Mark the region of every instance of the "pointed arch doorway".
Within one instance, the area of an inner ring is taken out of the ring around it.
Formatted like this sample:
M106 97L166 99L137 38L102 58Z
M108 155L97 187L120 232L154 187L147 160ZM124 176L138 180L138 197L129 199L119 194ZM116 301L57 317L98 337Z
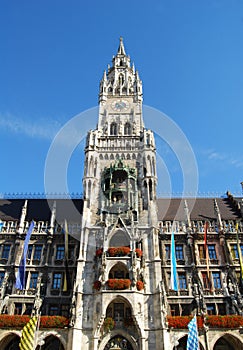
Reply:
M113 337L109 340L104 348L104 350L134 350L134 349L130 342L123 336L118 334L119 335L117 335Z

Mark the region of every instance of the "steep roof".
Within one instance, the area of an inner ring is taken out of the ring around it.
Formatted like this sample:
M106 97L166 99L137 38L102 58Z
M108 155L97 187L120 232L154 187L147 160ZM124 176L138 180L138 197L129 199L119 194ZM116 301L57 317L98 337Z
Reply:
M187 198L186 201L189 209L190 215L191 220L213 220L217 219L214 207L214 198ZM157 199L158 209L158 220L185 220L185 214L184 203L185 199L181 198L173 198L169 199ZM236 220L241 218L241 213L234 204L234 203L227 198L216 198L216 199L222 219L229 220Z
M185 220L184 198L157 198L158 212L158 220ZM214 206L214 198L188 198L186 200L189 210L191 220L215 220L216 216ZM83 199L56 199L56 219L59 221L63 221L66 219L72 222L80 222L83 208ZM33 220L38 221L49 221L51 216L51 212L53 205L54 199L47 200L45 199L28 199L26 220L29 221ZM2 199L0 202L0 219L4 221L17 221L20 219L22 208L24 205L25 199ZM241 218L241 214L234 201L230 200L230 198L216 198L219 209L222 219L229 220L237 220Z
M83 199L56 199L56 216L57 220L62 221L66 219L73 222L80 222L82 213L83 203ZM36 221L49 221L51 217L51 212L53 205L54 199L47 200L45 199L28 199L26 221L31 221L32 219ZM16 221L20 219L22 208L24 205L25 199L4 199L0 201L0 219L4 221Z

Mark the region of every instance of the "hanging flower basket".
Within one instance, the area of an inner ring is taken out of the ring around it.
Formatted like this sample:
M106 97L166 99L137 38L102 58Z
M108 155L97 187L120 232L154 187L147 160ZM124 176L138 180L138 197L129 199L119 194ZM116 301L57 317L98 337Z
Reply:
M109 279L107 282L109 289L120 290L129 289L131 284L131 281L128 279Z
M130 254L130 247L122 246L120 247L112 247L108 248L108 253L110 257L121 256L125 256L129 254Z
M138 291L140 291L144 289L144 282L140 280L136 282L136 286Z
M138 248L136 249L135 250L136 256L139 258L141 258L143 254L142 250Z
M101 257L103 253L103 248L100 248L96 250L96 257Z
M104 329L106 332L109 331L113 330L115 326L115 320L114 322L113 318L109 317L107 317L104 321L103 325Z
M93 287L94 289L99 291L101 287L101 282L98 280L96 280L93 285Z

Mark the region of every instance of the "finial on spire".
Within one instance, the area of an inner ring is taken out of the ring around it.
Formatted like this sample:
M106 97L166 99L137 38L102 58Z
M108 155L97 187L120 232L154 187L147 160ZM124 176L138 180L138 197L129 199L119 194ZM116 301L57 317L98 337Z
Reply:
M123 42L123 37L120 37L120 42L117 54L126 55Z
M103 81L106 81L107 80L106 71L107 70L104 70L103 77Z

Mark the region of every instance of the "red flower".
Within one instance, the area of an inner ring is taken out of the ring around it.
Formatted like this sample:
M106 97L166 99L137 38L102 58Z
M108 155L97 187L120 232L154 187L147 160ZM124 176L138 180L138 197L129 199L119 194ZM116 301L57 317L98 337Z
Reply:
M193 316L168 316L167 319L169 327L169 328L182 329L187 329L188 323L191 321L192 317ZM202 328L203 326L203 318L200 316L197 317L197 322L198 328Z
M142 257L143 253L141 249L137 248L138 249L135 249L136 254L138 258Z
M107 282L109 288L112 289L116 289L120 290L127 289L130 287L131 283L132 282L128 279L109 279Z
M22 328L29 322L30 318L30 316L26 315L0 315L0 328ZM66 317L60 316L41 316L40 323L40 328L63 328L68 326L69 322L69 321Z
M103 248L100 248L96 250L96 257L101 257L103 253Z
M227 328L231 329L238 328L243 326L243 316L237 315L209 315L211 316L206 316L206 325L212 328ZM169 327L172 327L178 329L186 329L188 324L193 316L168 316L167 318ZM203 326L203 317L199 316L197 318L197 322L198 328L202 328Z
M116 256L124 256L129 254L130 252L130 247L124 246L120 246L122 247L110 247L108 250L109 256L113 257Z
M100 290L101 286L101 282L97 280L96 280L93 285L93 288L97 290Z
M136 282L137 291L138 289L139 291L143 289L144 289L144 283L140 280Z
M211 315L206 317L206 321L207 325L213 328L238 328L243 326L243 317L238 315L222 315L224 316L218 315Z
M115 322L111 317L107 317L104 321L103 326L105 331L112 330L115 326Z

